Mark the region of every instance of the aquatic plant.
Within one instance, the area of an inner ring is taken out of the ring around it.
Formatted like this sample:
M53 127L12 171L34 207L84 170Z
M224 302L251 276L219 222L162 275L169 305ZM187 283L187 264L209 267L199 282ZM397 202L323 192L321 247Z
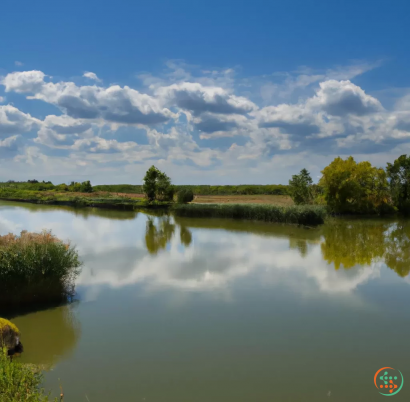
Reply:
M214 217L252 220L256 220L268 222L289 223L307 225L316 225L324 223L326 215L326 208L322 206L311 205L282 207L268 204L176 204L173 208L175 216L194 217L203 217L210 218Z
M79 272L81 264L75 247L58 239L49 230L41 233L30 233L22 230L20 237L10 233L0 237L0 304L3 308L7 304L16 305L37 302L63 302L74 295L74 281Z

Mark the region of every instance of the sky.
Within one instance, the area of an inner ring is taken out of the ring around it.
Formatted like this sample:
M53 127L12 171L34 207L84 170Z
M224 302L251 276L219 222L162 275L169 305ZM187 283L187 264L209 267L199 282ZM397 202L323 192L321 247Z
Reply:
M146 170L153 164L167 173L175 184L286 184L293 174L307 167L315 181L319 180L321 170L336 157L354 156L357 161L367 160L379 167L410 151L410 53L408 49L410 4L407 0L384 1L346 0L342 2L315 0L259 1L219 0L197 1L173 0L131 1L73 0L69 2L18 0L3 0L0 16L0 181L38 179L56 183L91 180L92 184L141 183Z

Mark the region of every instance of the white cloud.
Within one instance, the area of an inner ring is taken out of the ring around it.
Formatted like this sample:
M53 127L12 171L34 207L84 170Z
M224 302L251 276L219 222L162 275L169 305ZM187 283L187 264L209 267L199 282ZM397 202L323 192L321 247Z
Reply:
M15 61L15 65L18 66L23 66L23 63L19 61Z
M83 77L99 82L102 82L102 80L98 78L98 77L95 73L91 72L85 72L83 75Z
M156 94L166 106L170 107L175 106L191 112L195 115L199 115L207 112L221 114L245 114L257 109L257 106L249 100L243 97L239 97L229 93L224 89L220 87L208 87L198 83L184 82L186 83L176 84L165 87L161 87L156 90Z
M36 126L40 124L39 120L34 118L29 114L24 113L19 110L11 105L4 105L0 107L0 137L5 137L16 134L20 134L31 130Z
M29 71L25 72L16 72L6 75L1 82L6 88L6 92L14 91L18 93L29 93L34 94L28 99L39 99L57 106L68 115L74 118L85 119L101 119L110 123L150 125L164 123L173 117L172 113L167 109L161 107L156 99L146 94L141 93L127 86L123 87L116 85L107 88L95 86L78 86L72 82L60 82L56 83L43 81L46 75L39 71Z
M5 98L1 96L0 97L0 103L1 103L5 102Z
M24 135L13 140L16 163L24 161L39 166L63 164L69 171L76 171L77 166L85 166L90 174L104 177L101 169L107 169L114 182L116 169L127 173L130 181L136 162L141 170L154 163L177 175L179 181L226 182L286 182L291 174L303 167L310 165L316 175L333 156L354 154L376 159L383 165L389 159L395 158L410 141L410 111L408 95L398 99L394 110L385 109L377 99L348 79L374 67L365 64L318 72L304 68L286 78L290 94L306 88L313 92L294 101L257 105L252 99L251 80L240 79L236 83L234 70L190 71L188 66L180 62L170 62L167 71L158 78L146 74L142 78L149 87L146 92L116 85L102 86L94 73L88 72L83 76L94 81L93 85L83 86L71 81L55 80L40 71L11 72L1 79L6 91L27 94L28 99L42 100L59 108L62 115L48 115L42 120L36 119L11 105L0 106L0 139L19 135L37 130L37 138L31 139Z

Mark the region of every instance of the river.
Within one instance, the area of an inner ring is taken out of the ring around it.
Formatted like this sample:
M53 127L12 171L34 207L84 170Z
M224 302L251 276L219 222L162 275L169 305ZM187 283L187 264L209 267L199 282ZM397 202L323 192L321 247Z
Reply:
M211 219L187 219L133 212L58 207L6 202L0 202L0 234L51 229L55 235L76 245L84 265L76 284L77 296L73 304L22 314L14 314L13 320L20 329L25 350L20 359L24 362L39 364L45 369L45 386L56 395L63 389L65 402L83 401L98 402L130 401L151 402L373 401L381 397L373 382L376 371L387 366L401 370L405 379L410 380L410 225L409 221L373 219L339 219L313 229L261 223ZM395 400L409 400L410 387L404 387Z

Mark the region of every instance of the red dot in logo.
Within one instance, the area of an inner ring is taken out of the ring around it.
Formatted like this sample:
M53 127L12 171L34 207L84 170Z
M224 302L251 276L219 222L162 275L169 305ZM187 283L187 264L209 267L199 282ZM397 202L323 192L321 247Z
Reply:
M393 385L390 385L390 388L393 388Z
M380 388L383 388L383 385L380 385Z

